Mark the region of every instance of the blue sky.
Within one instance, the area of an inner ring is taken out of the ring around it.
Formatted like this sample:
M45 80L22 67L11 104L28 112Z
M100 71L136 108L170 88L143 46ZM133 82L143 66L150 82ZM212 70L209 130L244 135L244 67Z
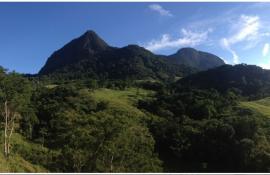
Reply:
M265 68L270 68L270 3L197 3L193 2L187 3L155 3L151 2L147 3L85 3L14 3L6 3L2 2L0 5L0 65L10 70L14 70L21 73L37 73L52 53L74 38L79 36L89 29L96 31L107 43L113 46L122 47L129 44L137 44L146 48L158 54L171 54L183 47L193 47L199 50L210 52L217 55L230 64L244 63L261 65Z

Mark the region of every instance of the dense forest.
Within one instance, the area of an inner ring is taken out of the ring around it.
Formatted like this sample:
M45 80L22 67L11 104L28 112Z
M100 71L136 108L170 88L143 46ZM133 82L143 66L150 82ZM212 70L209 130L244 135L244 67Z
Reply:
M158 57L150 52L138 46L128 46L120 49L111 47L90 31L73 41L52 55L45 65L37 75L26 75L8 71L0 67L0 109L1 113L0 142L0 172L7 172L268 172L270 167L270 111L269 106L270 72L259 67L245 64L235 65L224 65L219 61L215 60L220 66L204 70L187 65L171 63L162 56ZM68 59L69 63L63 62L63 57ZM204 59L206 53L202 52L203 57L198 59Z

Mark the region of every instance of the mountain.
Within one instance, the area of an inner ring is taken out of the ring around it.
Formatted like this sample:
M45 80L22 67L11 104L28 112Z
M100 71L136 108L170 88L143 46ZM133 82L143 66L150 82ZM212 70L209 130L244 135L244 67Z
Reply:
M89 78L126 79L166 79L176 77L182 77L193 72L193 69L183 65L179 66L180 65L173 64L159 56L155 55L142 47L135 45L131 45L121 48L111 47L94 32L92 31L88 31L78 38L71 41L62 48L51 55L48 59L44 67L40 70L39 75L49 75L73 78Z
M270 70L266 70L254 65L238 64L240 65L225 65L212 69L205 71L199 72L195 74L186 77L182 79L177 82L178 86L183 86L191 88L208 89L214 88L220 92L225 92L230 89L234 88L239 90L243 96L247 96L259 98L264 97L270 94Z
M73 40L67 44L62 48L52 54L48 59L45 65L39 72L39 74L48 74L53 72L60 68L61 68L67 65L70 65L79 61L85 58L94 58L97 53L107 50L111 49L112 48L93 31L87 31L81 36L80 37Z
M223 60L217 56L206 52L198 51L192 48L182 48L176 53L167 57L171 63L177 64L181 64L199 69L200 70L205 70L223 65L226 63Z

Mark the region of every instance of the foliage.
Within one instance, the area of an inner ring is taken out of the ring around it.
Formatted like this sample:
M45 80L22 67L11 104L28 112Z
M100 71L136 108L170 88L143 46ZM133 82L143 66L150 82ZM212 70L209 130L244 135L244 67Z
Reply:
M144 109L159 117L152 120L149 124L150 129L156 141L156 148L160 154L160 157L165 164L164 171L174 172L193 171L200 172L263 172L268 171L269 165L258 162L269 162L269 131L270 127L266 123L270 122L269 118L266 118L249 110L240 108L238 104L238 98L231 90L221 95L217 90L181 89L178 88L170 90L174 93L157 93L156 98L152 100L143 100L139 102L139 107ZM257 163L254 162L255 158Z
M181 79L175 83L168 81L159 81L156 73L163 74L157 70L152 73L139 72L139 75L151 75L149 80L136 80L120 77L134 68L126 66L127 70L120 70L96 79L87 77L75 79L63 77L59 74L53 74L58 78L23 76L0 68L0 88L1 106L8 98L12 109L21 115L15 122L15 132L11 140L12 151L9 158L5 160L1 151L0 156L0 165L5 165L0 171L24 172L163 172L268 172L270 162L270 120L267 108L269 104L269 98L252 101L245 100L268 96L268 71L252 66L242 65L230 66L226 65L215 69L203 72ZM130 64L141 69L141 63L135 61L140 59L153 68L157 65L140 57L145 54L151 58L151 54L133 45L116 51L130 58ZM112 75L118 76L119 80L107 78ZM120 66L127 65L122 59ZM109 58L117 59L116 54ZM217 78L215 74L219 74L221 78ZM0 145L4 144L0 140Z
M56 171L65 172L152 172L161 170L160 162L154 152L154 141L146 126L142 122L138 115L141 114L134 114L119 110L115 110L108 105L105 101L96 100L91 95L91 91L84 89L79 90L72 86L57 86L56 88L50 89L43 89L38 96L35 103L38 104L37 113L40 123L35 128L35 135L34 139L42 141L41 143L54 150L59 150L60 154L55 162L59 162Z
M23 114L28 109L26 109L30 103L31 89L30 83L25 79L21 76L15 72L7 73L4 69L0 68L0 103L0 109L1 121L3 121L4 125L4 136L3 134L4 142L4 154L7 159L10 154L11 144L12 144L10 140L11 140L12 135L15 128L15 122L19 120L20 118L18 117L24 118Z
M39 162L33 159L35 157L39 157L40 160L41 156L46 156L46 154L40 155L42 154L35 154L38 152L43 152L41 151L45 149L40 149L37 144L30 143L24 139L21 135L17 134L13 134L15 135L12 137L13 146L13 150L10 155L8 160L5 158L3 153L1 150L0 155L0 172L4 173L11 172L25 172L34 173L47 172L49 171L43 167ZM3 146L3 138L2 140L1 138L0 143L1 149ZM0 132L0 136L2 136L4 132Z

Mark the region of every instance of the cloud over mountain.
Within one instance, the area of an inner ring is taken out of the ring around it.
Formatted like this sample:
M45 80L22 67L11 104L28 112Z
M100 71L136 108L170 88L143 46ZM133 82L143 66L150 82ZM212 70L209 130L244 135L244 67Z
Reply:
M257 16L253 16L241 15L239 19L231 28L232 34L229 36L221 39L221 43L224 49L228 50L232 55L233 57L233 62L234 64L238 64L239 62L239 57L235 50L233 49L233 45L242 42L252 42L256 41L259 36L260 22L260 18ZM249 47L251 46L250 44Z
M182 28L181 30L181 34L179 37L173 38L171 35L167 34L163 34L161 38L159 39L155 39L147 43L145 46L148 50L155 51L168 48L172 48L189 47L193 47L198 45L204 42L208 39L208 35L211 31L212 33L212 29L208 29L207 31L199 32L193 32L193 31Z
M269 51L269 43L265 43L262 51L262 54L264 57L268 55Z

